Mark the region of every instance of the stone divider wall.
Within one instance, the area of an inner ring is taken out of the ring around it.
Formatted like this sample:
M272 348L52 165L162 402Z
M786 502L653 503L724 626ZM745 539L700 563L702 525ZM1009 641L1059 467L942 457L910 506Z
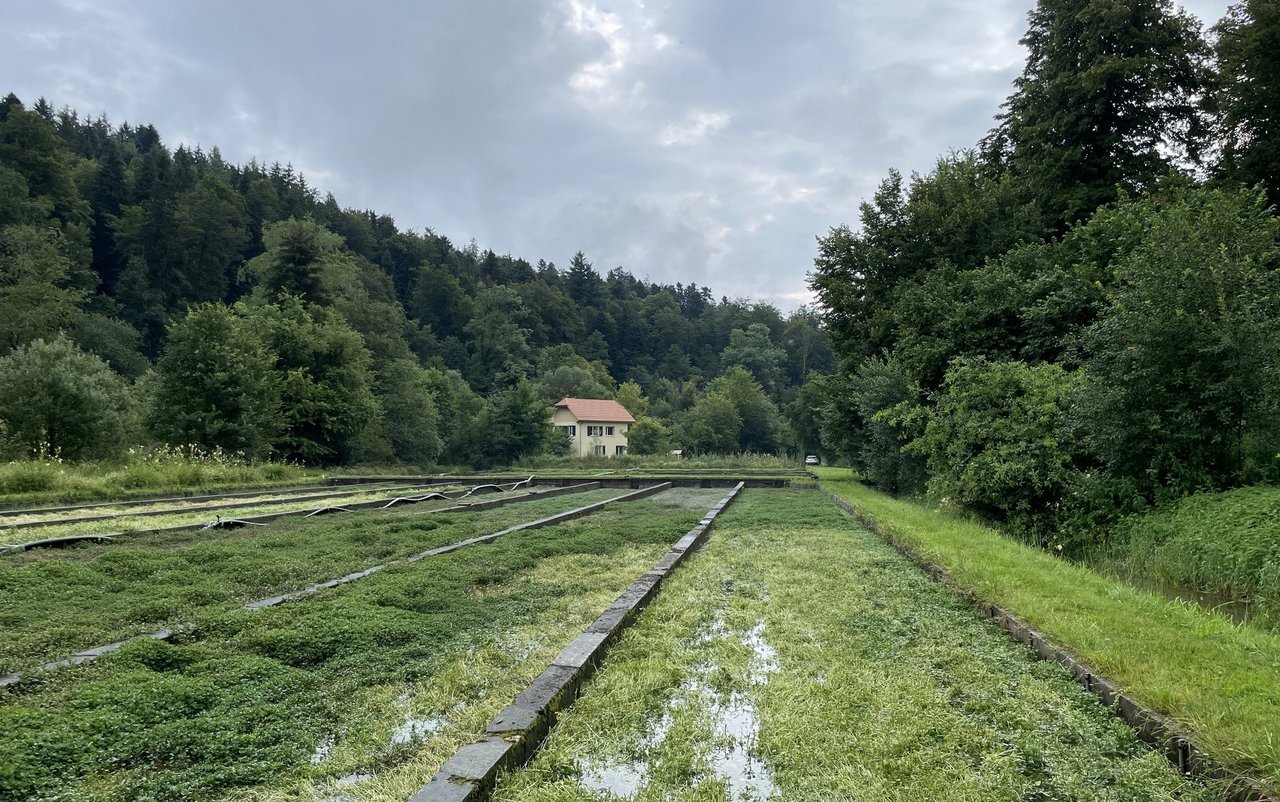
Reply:
M732 503L746 484L740 481L646 573L630 585L586 630L572 641L531 684L489 722L483 737L459 748L436 775L410 798L409 802L479 802L488 798L499 772L516 768L529 760L548 733L558 712L568 707L579 695L584 684L605 656L609 647L653 597L668 574L702 544L719 514Z
M1280 802L1280 794L1264 782L1230 770L1213 758L1187 734L1165 716L1144 707L1121 689L1118 684L1101 675L1087 663L1064 647L1054 643L1016 614L986 601L953 579L945 568L929 561L883 528L876 520L825 488L824 493L840 508L889 544L927 574L979 609L1017 641L1027 646L1043 661L1058 663L1066 668L1078 682L1136 731L1139 738L1164 756L1184 775L1220 784L1229 802Z

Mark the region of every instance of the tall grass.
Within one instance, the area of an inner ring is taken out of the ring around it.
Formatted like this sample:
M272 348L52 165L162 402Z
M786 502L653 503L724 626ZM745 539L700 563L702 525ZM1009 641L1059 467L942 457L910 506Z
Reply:
M1134 574L1220 597L1226 601L1248 604L1264 625L1280 624L1280 487L1256 486L1225 492L1194 495L1124 523L1116 533L1124 567Z
M316 470L279 462L251 463L237 455L217 450L208 451L195 446L131 450L124 461L109 463L70 463L48 454L0 465L0 504L65 500L86 500L211 489L231 486L280 484L318 478L323 474Z

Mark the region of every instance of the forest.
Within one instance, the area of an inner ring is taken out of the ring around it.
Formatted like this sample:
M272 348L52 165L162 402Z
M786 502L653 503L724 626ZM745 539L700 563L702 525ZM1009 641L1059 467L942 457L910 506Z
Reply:
M500 466L529 455L554 454L562 445L548 421L547 406L563 396L617 398L638 418L630 438L632 454L769 452L816 450L817 429L795 404L806 375L834 367L819 316L804 307L785 316L771 305L714 297L708 287L653 284L617 266L602 277L581 251L564 268L456 244L431 230L401 230L388 215L341 207L331 194L322 198L291 165L227 164L216 148L166 147L155 127L85 118L40 98L28 107L12 93L0 103L0 457L109 461L155 447L318 465Z
M943 155L925 174L889 173L852 223L821 233L809 281L818 303L784 315L771 305L714 296L707 286L657 284L616 266L602 275L580 251L564 267L456 244L432 229L403 230L386 214L342 207L289 165L229 164L216 148L166 147L155 127L88 118L39 98L28 106L11 94L0 105L0 458L119 461L132 451L172 448L309 465L501 466L562 450L546 408L563 395L616 398L638 418L629 436L633 454L822 454L882 489L987 521L1030 543L1075 557L1119 548L1124 559L1248 599L1280 591L1274 486L1280 474L1280 12L1274 2L1243 0L1209 29L1168 0L1041 0L1028 17L1026 65L983 140ZM1234 522L1222 533L1189 521Z
M860 209L860 225L835 227L821 237L811 281L840 364L832 374L815 378L800 391L820 419L824 447L850 461L864 479L897 494L922 495L950 510L993 523L1028 542L1070 555L1095 555L1116 548L1132 569L1244 599L1280 601L1280 497L1274 487L1280 475L1280 178L1280 5L1264 0L1241 1L1210 29L1166 0L1041 0L1029 17L1026 65L988 135L970 148L944 154L927 174L890 173Z

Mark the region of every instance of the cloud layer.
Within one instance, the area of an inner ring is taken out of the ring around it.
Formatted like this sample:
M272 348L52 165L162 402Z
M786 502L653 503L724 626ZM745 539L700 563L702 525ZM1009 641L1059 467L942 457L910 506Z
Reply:
M752 297L788 308L808 300L804 277L812 262L815 236L840 223L856 223L856 208L890 168L925 171L947 149L970 147L987 131L1025 56L1018 44L1031 0L768 1L488 0L482 3L422 3L399 0L294 4L237 0L144 4L122 0L17 0L0 32L0 75L28 103L40 95L88 114L157 125L168 144L218 145L227 159L291 162L345 205L391 213L403 228L430 228L457 241L563 265L581 248L602 272L619 265L644 278L708 285L718 294ZM1227 0L1197 0L1186 7L1210 22L1223 15Z

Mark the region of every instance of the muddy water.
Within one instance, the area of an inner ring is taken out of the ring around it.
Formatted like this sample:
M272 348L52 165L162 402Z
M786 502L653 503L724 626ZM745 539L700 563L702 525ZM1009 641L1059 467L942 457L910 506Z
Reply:
M765 802L779 797L768 766L756 755L760 724L759 710L748 692L736 691L725 693L714 688L707 679L716 666L704 663L697 673L685 680L669 698L665 709L638 747L642 757L656 754L670 730L675 717L680 711L690 709L710 721L714 746L709 756L711 774L725 782L731 802ZM633 799L647 784L647 765L644 760L629 762L588 759L579 764L581 786L590 791L624 799ZM778 668L776 652L765 638L765 627L762 621L745 632L733 632L720 617L695 643L706 646L722 638L737 638L751 653L747 676L749 686L763 685Z

